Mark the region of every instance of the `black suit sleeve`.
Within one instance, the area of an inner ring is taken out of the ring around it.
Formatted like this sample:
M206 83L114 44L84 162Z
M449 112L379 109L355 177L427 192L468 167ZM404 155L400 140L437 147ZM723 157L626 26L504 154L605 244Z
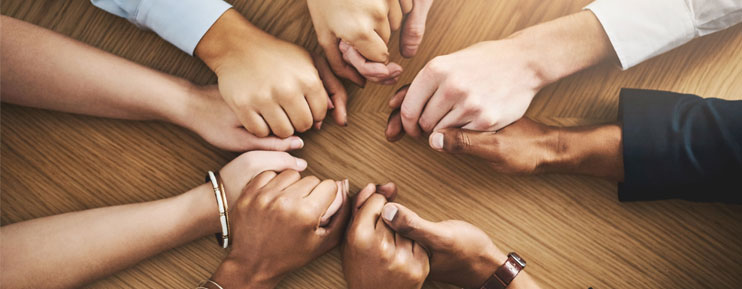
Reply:
M694 201L742 203L742 101L730 101L713 98L704 99L694 95L657 91L630 89L621 89L619 104L619 117L622 124L623 157L624 163L624 182L618 185L619 200L624 201L658 200L676 198Z

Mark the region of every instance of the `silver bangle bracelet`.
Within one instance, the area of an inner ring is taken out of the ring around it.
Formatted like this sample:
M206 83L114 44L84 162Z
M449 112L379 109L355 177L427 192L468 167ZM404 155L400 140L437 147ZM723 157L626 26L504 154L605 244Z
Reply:
M215 196L217 203L221 228L221 236L217 232L216 237L218 242L224 249L228 248L229 244L229 222L228 222L226 193L222 191L224 191L223 186L219 181L218 175L212 171L208 171L207 179L211 184L214 191Z

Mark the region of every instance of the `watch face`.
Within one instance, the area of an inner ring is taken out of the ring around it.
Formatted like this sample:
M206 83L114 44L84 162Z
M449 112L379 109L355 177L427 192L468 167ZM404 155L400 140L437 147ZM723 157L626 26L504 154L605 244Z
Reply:
M507 255L511 258L516 262L523 268L525 268L526 264L526 261L520 257L517 253L513 252L512 252Z

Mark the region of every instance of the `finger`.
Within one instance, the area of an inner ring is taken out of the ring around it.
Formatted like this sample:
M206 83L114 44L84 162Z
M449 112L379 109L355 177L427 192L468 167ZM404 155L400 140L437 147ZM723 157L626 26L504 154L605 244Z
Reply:
M348 195L346 191L342 197L343 197L340 209L337 212L330 220L329 224L323 227L319 227L317 231L318 234L326 236L327 242L323 243L323 250L328 250L338 245L345 234L345 229L347 228L347 224L350 218L351 206L348 200Z
M492 159L493 155L499 153L490 144L495 142L496 132L480 132L454 128L450 128L437 131L431 134L429 138L429 145L434 149L438 151L453 153L463 153L483 158L488 160Z
M285 103L280 103L286 113L294 129L299 132L304 132L310 129L313 125L312 112L309 106L306 101L292 101L290 100Z
M357 213L354 217L354 221L352 226L354 226L353 231L359 230L375 230L377 221L380 217L381 211L384 205L387 201L383 195L379 194L373 194L364 203L357 212Z
M463 110L457 109L454 104L454 108L444 116L432 130L432 131L436 131L448 128L459 128L462 126L467 124L470 120L470 118L466 116L466 114Z
M390 0L390 4L389 9L388 18L391 30L394 31L400 29L403 18L403 13L400 1L398 0Z
M348 99L348 95L344 86L334 74L330 68L325 58L317 56L315 56L315 63L319 73L319 75L332 103L327 105L333 109L333 116L337 124L347 126L347 112L346 107Z
M394 245L395 244L395 240L394 231L393 231L385 225L385 223L383 219L377 216L376 222L374 226L376 235L381 237L382 242L386 242L386 244ZM383 204L382 207L383 209Z
M435 223L425 220L407 208L397 203L389 203L384 206L382 213L382 217L387 225L398 234L413 240L424 246L430 248L428 245L438 237L441 235Z
M272 200L277 196L285 193L285 189L296 182L300 180L301 176L297 171L293 170L285 170L277 175L271 182L266 185L262 191L262 196L268 199Z
M317 216L317 225L321 224L320 223L320 218L326 212L330 205L337 195L338 189L337 183L333 180L324 180L318 185L306 196L306 200L312 204L313 211Z
M277 173L273 171L264 171L248 182L246 186L243 188L242 193L237 201L238 203L243 202L243 200L247 201L257 194L254 193L259 190L269 183L273 179L277 176ZM224 190L227 190L226 186Z
M332 202L324 213L320 219L320 226L327 226L331 220L331 219L339 210L342 206L346 195L348 194L349 188L348 180L346 179L343 181L336 181L337 189L336 195Z
M327 102L328 96L320 80L315 83L315 84L308 88L305 92L307 102L311 111L311 114L314 119L314 122L322 121L325 117L327 112Z
M394 233L395 242L396 248L398 252L402 252L408 254L411 256L415 255L414 254L413 249L413 242L409 239L397 233Z
M304 145L303 139L296 136L294 136L282 139L274 136L264 137L258 137L250 133L242 127L238 128L234 128L235 134L234 132L233 140L235 144L234 151L262 150L275 151L285 151L301 149Z
M370 62L348 43L341 40L339 48L343 55L343 59L355 67L357 71L374 82L378 82L382 78L386 78L392 75L384 63L374 62Z
M302 178L283 190L286 191L286 195L297 198L303 198L307 197L316 186L320 184L321 180L314 176L309 176Z
M352 46L357 49L365 58L370 60L376 62L386 63L389 58L389 54L388 49L385 42L379 34L371 32L360 34L353 38L348 39Z
M270 127L272 132L277 136L283 138L289 137L294 134L294 129L285 111L278 105L273 106L268 108L260 112Z
M410 84L406 84L401 87L396 91L394 95L390 100L388 104L390 108L396 109L400 108L401 105L410 86Z
M452 110L455 103L452 99L444 96L442 90L437 90L425 106L424 110L418 122L420 129L425 132L431 132L436 125Z
M364 87L366 82L364 78L351 66L344 61L342 57L341 52L338 47L339 43L339 39L333 37L332 40L326 40L320 43L324 50L326 58L330 67L337 75L341 77L349 80L359 86Z
M388 183L381 185L377 185L376 188L376 193L378 193L384 195L388 201L392 201L396 198L398 190L396 184L392 182L388 182Z
M240 117L240 121L247 131L259 137L267 137L271 132L266 122L257 112L253 111L249 111L242 114L238 114Z
M438 82L432 75L427 68L423 68L421 72L419 72L411 84L404 97L401 107L401 113L403 126L406 133L414 137L420 136L420 130L418 126L419 118L428 100L435 92L438 88Z
M419 0L414 2L414 7L407 16L407 18L402 29L400 45L400 51L403 57L407 57L408 58L413 56L417 53L420 43L422 42L426 24L427 16L432 5L432 1L424 0Z
M390 115L388 119L387 127L385 133L386 139L390 142L395 142L402 138L405 133L402 124L401 117L399 109L395 109Z
M402 0L398 1L400 2L403 14L408 14L413 8L413 0Z
M375 28L375 31L384 42L385 44L389 43L389 41L391 34L391 25L387 17L386 21L382 21L378 22Z
M368 183L359 193L358 192L354 198L353 203L353 208L352 212L355 216L357 212L370 197L375 193L376 189L375 185L371 183Z

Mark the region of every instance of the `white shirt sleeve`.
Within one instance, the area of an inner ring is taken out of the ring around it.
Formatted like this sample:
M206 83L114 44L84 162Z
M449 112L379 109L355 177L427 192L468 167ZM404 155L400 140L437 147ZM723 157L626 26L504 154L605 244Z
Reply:
M222 0L91 0L92 4L108 12L127 19L141 28L152 30L161 37L192 56L198 43L208 30L225 11L229 9L231 5Z
M742 21L742 0L596 0L584 8L591 10L599 20L611 42L623 69L627 69L648 59L668 51L698 37L725 29Z

